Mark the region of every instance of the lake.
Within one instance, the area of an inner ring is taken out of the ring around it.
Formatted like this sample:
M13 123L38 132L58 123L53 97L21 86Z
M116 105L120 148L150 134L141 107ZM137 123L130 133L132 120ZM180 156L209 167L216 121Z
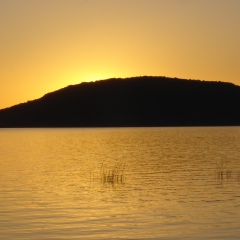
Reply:
M240 127L199 127L179 128L108 128L4 129L0 129L0 239L36 240L49 239L200 239L238 239L240 235Z

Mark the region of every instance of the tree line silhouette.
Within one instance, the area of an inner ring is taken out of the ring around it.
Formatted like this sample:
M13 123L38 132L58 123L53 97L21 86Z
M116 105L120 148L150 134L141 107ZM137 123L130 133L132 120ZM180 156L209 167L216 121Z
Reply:
M42 98L24 103L5 109L0 110L0 127L103 127L172 126L225 126L240 125L240 87L230 83L180 79L176 78L142 76L122 79L118 78L86 83L81 83L77 85L71 85L65 88L46 94Z

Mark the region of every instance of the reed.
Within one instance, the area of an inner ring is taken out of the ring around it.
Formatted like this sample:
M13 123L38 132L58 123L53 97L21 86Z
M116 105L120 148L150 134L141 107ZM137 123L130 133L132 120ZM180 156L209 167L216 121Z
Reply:
M101 164L100 173L100 180L105 183L122 183L124 181L125 163L121 162L117 162L112 168L107 168L105 164L103 163Z
M217 178L221 180L226 179L231 179L233 175L231 168L230 170L226 161L221 161L218 166L217 169Z

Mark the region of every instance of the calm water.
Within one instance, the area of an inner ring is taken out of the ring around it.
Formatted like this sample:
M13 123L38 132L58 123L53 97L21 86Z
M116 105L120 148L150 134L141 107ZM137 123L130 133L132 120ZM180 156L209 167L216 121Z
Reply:
M214 128L123 128L89 129L0 129L0 239L29 239L34 240L39 239L238 239L240 235L240 127ZM111 172L115 165L122 163L122 179L118 181L107 181L102 178L102 170Z

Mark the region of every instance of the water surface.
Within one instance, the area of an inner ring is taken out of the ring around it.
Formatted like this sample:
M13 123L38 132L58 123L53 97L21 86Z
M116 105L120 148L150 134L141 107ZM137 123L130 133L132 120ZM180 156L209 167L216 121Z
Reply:
M94 128L84 129L79 128L67 129L0 129L0 239L29 239L33 240L48 239L218 239L237 239L240 235L240 127L205 127L201 128ZM102 176L102 168L109 172L119 163L125 164L122 174L123 178L118 181L103 181Z

